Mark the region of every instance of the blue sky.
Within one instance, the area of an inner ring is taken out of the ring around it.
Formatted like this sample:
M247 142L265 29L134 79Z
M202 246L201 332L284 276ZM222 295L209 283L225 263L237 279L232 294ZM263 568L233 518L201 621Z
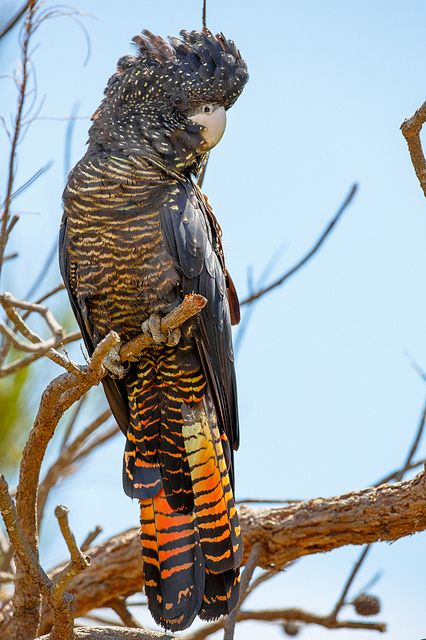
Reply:
M208 6L209 27L234 39L247 61L251 80L229 115L227 132L209 162L205 187L223 228L228 264L242 298L247 290L247 270L252 267L255 280L273 253L283 248L274 276L287 269L310 247L355 181L360 183L360 192L324 249L303 272L260 302L253 315L237 362L242 443L236 458L237 493L242 497L306 498L331 495L369 485L403 462L423 404L424 385L407 360L407 352L426 367L424 272L426 208L398 126L426 99L424 79L426 6L424 2L314 0L253 2L216 0ZM85 67L86 40L75 23L65 18L46 23L35 38L41 44L34 53L39 97L46 96L40 116L65 118L78 100L80 116L91 116L120 55L131 52L130 38L144 28L165 35L200 26L200 2L79 0L76 7L95 16L81 18L90 35L91 54ZM39 119L28 130L19 158L18 185L51 158L53 168L15 203L24 213L11 243L22 253L21 262L7 267L3 286L23 295L57 233L64 182L63 150L66 121ZM424 533L395 543L376 545L355 587L355 593L381 568L385 573L375 590L384 603L381 618L390 623L387 637L420 639L426 635L424 608L426 561ZM80 538L97 523L104 524L106 536L138 523L137 507L121 493L121 441L117 440L105 448L54 496L50 510L59 499L70 507L75 528ZM253 597L253 606L298 606L324 613L331 609L358 549L348 548L323 556L307 558ZM308 627L300 637L319 640L332 635L341 640L368 638L363 631L328 631ZM280 629L248 624L240 629L237 638L283 638ZM78 120L75 127L72 149L73 164L84 152L89 120ZM2 50L2 65L8 74L17 64L15 32ZM9 79L0 84L2 112L12 112L15 98ZM55 541L51 522L52 541L43 550L47 565L63 558L64 550ZM59 279L56 264L49 277L52 285ZM100 392L91 402L102 404Z

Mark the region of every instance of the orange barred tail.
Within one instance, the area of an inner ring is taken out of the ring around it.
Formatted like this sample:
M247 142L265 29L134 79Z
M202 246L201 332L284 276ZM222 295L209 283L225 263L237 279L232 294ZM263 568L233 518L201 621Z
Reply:
M191 406L185 403L182 407L182 434L193 494L193 507L189 512L174 510L163 489L155 495L140 500L141 514L141 537L144 563L145 585L149 608L156 622L165 628L174 631L182 630L189 626L197 615L206 620L214 619L231 611L238 599L239 581L239 568L242 558L242 539L223 447L230 447L225 437L220 436L214 409L205 396L202 401Z

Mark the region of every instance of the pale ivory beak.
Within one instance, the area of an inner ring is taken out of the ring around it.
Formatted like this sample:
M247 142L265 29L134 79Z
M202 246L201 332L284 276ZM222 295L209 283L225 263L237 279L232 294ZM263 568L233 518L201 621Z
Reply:
M201 134L206 144L206 148L210 149L217 145L222 137L226 127L226 112L224 106L217 106L212 113L205 113L201 111L190 116L189 119L195 123L203 127Z

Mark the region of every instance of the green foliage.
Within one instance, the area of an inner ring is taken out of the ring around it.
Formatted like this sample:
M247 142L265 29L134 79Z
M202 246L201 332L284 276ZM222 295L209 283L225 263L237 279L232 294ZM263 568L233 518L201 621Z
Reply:
M3 471L14 467L18 462L24 440L27 433L29 421L29 405L28 400L31 383L30 380L30 369L27 367L11 375L0 379L0 467Z

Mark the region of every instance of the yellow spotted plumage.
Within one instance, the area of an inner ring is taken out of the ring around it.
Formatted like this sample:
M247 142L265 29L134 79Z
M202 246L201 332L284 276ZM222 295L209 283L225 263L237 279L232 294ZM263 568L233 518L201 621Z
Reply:
M247 68L233 42L205 31L184 33L168 42L148 32L135 38L139 55L122 57L105 91L105 98L93 116L87 152L71 172L64 194L64 213L60 234L60 266L69 297L89 353L110 330L116 330L124 342L138 335L148 323L179 305L186 294L196 292L206 296L208 303L199 316L185 323L176 339L165 335L116 377L114 367L103 381L106 396L126 440L123 464L123 485L126 493L140 502L142 556L148 605L155 620L165 628L175 631L188 627L196 616L210 620L228 613L237 602L242 543L233 490L233 452L239 441L236 389L230 324L239 320L238 299L225 265L219 226L208 201L195 182L207 159L202 127L191 120L191 113L206 102L227 109L235 102L247 79Z

